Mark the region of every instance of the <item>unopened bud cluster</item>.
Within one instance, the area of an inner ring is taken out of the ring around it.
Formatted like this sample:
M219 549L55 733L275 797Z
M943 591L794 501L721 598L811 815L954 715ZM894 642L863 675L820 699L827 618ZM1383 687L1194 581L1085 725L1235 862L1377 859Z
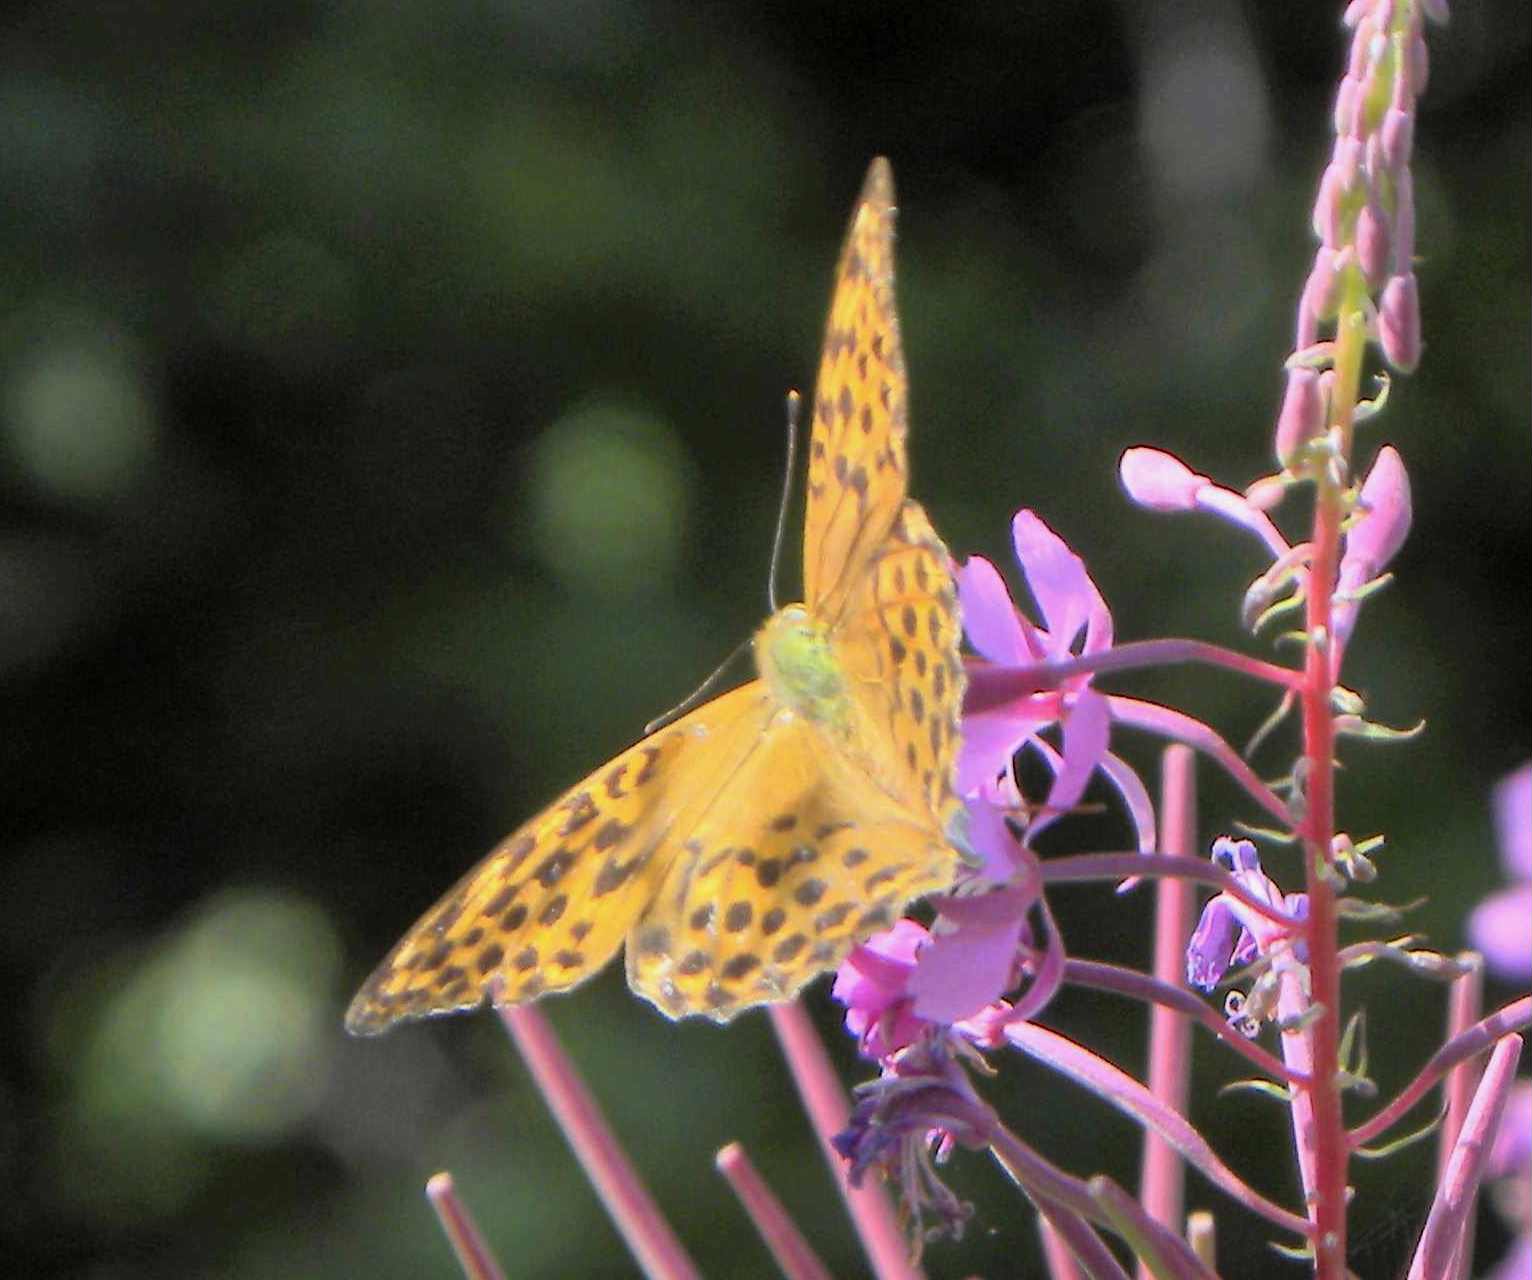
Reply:
M1346 72L1339 89L1334 110L1335 144L1313 208L1313 227L1320 244L1298 306L1294 353L1315 348L1321 324L1336 321L1340 311L1370 300L1376 311L1374 334L1390 366L1407 373L1417 365L1421 347L1418 289L1413 267L1415 216L1411 161L1416 103L1428 75L1428 57L1422 30L1424 19L1446 21L1446 0L1353 0L1344 19L1354 32ZM1326 427L1333 376L1310 361L1293 361L1277 427L1275 452L1285 466Z

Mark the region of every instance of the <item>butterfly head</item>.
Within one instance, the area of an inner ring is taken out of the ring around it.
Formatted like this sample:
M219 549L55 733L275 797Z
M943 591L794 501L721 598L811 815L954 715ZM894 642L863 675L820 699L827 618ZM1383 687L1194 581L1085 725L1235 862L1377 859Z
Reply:
M789 605L777 611L756 634L754 644L757 667L778 704L826 728L846 725L852 712L844 675L832 648L827 627L812 617L805 605Z

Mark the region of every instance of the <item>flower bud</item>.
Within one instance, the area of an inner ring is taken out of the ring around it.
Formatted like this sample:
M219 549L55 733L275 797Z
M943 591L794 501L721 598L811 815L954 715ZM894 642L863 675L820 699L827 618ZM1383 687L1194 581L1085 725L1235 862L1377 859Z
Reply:
M1287 385L1276 428L1275 452L1278 462L1285 467L1303 445L1323 431L1325 423L1325 408L1318 371L1296 367L1288 371Z
M1392 276L1385 286L1379 306L1378 333L1384 355L1393 367L1404 374L1410 372L1418 365L1421 349L1420 321L1417 280L1412 271Z
M1126 450L1119 463L1119 475L1125 490L1134 502L1155 511L1188 511L1195 509L1198 491L1211 484L1209 478L1195 473L1178 459L1168 453L1148 447L1137 447Z
M1353 134L1358 113L1359 82L1348 75L1342 79L1337 95L1334 111L1334 130L1338 137Z
M1362 513L1347 535L1341 573L1342 578L1348 578L1347 567L1354 564L1357 585L1377 576L1392 560L1404 542L1412 521L1412 501L1408 477L1398 452L1391 446L1383 446L1359 492Z
M1361 209L1356 223L1355 240L1358 263L1370 283L1375 283L1383 278L1390 264L1390 236L1382 212L1376 202L1368 201Z
M1321 247L1316 254L1315 260L1303 292L1303 302L1316 321L1325 321L1334 318L1340 294L1340 275L1337 269L1337 253L1328 247Z
M1332 161L1327 167L1321 179L1311 218L1314 233L1324 245L1333 249L1340 247L1342 236L1342 218L1340 180L1336 162Z
M1360 139L1352 137L1344 137L1337 140L1332 165L1336 171L1336 182L1338 195L1349 196L1355 193L1361 184L1365 154L1364 146Z
M1396 173L1409 164L1412 149L1414 113L1391 106L1385 114L1379 133L1383 158L1390 172Z

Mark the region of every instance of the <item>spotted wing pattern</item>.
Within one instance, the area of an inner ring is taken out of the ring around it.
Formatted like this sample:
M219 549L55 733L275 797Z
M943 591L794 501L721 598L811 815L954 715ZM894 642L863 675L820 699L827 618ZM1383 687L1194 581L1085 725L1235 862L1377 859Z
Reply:
M779 709L768 731L685 842L685 856L672 862L664 883L629 935L626 954L629 985L672 1017L701 1012L721 1022L753 1004L790 998L807 980L836 965L855 942L891 925L910 898L947 886L956 862L923 805L912 809L866 782L840 749L812 723Z
M770 700L757 681L711 701L613 759L515 832L472 869L403 937L358 992L346 1015L346 1028L354 1034L376 1034L399 1020L477 1007L497 981L499 1002L515 1003L574 986L605 966L681 851L676 834L722 786L742 755L741 743L754 741L766 726Z
M863 707L866 721L875 727L855 745L857 772L951 838L964 808L952 785L960 738L960 720L965 679L959 651L961 621L949 554L918 503L906 499L893 528L852 590L841 622L832 633L832 645L853 696Z
M839 261L816 386L810 443L804 542L804 598L820 618L833 619L896 518L906 493L907 382L895 306L893 248L895 209L891 168L880 158L870 166Z

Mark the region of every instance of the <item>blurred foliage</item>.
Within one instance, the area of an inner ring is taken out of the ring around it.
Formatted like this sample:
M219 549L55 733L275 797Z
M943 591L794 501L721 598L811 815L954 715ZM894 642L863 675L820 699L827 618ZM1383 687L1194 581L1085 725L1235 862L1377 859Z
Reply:
M631 1275L632 1267L495 1024L479 1017L348 1043L338 1021L348 991L416 913L503 832L693 687L760 619L781 464L783 391L810 378L842 223L870 155L892 156L902 194L900 293L911 374L915 488L956 550L1003 558L1010 512L1033 506L1087 558L1126 638L1190 633L1237 645L1236 602L1258 559L1218 530L1128 509L1112 470L1127 444L1155 442L1237 487L1269 467L1268 444L1342 49L1335 4L744 5L720 8L622 0L534 3L162 5L79 1L13 7L0 40L0 498L0 684L6 703L2 955L13 980L0 1043L0 1250L18 1274L98 1277L455 1274L420 1192L428 1173L449 1165L515 1275ZM1355 834L1387 830L1384 897L1431 896L1412 923L1452 948L1466 907L1495 883L1486 792L1529 751L1528 633L1519 595L1528 531L1528 9L1516 0L1486 0L1435 35L1416 166L1427 355L1380 425L1412 469L1417 519L1393 588L1370 607L1347 668L1381 720L1431 725L1418 744L1346 753L1342 813ZM550 1010L662 1202L708 1274L772 1274L709 1164L714 1148L740 1138L837 1271L856 1274L858 1255L760 1016L728 1029L665 1023L608 975ZM1008 1065L989 1092L1046 1153L1132 1182L1134 1134L1027 1064ZM1035 1244L1030 1215L982 1161L958 1159L953 1180L980 1209L970 1240L929 1250L931 1274L1020 1274ZM1394 1275L1426 1205L1425 1150L1359 1172L1357 1270ZM1236 1068L1205 1050L1195 1112L1263 1189L1291 1198L1280 1115L1213 1092ZM1397 1086L1430 1049L1441 993L1391 973L1362 977L1379 1083ZM1121 961L1146 959L1146 904L1074 889L1057 902L1072 946ZM1241 742L1268 709L1232 680L1178 670L1131 686L1190 708ZM1050 1022L1137 1065L1144 1018L1118 1003L1067 997ZM1190 1202L1217 1208L1229 1273L1270 1266L1261 1233L1198 1185ZM1205 777L1209 833L1247 814L1231 787ZM821 990L811 1000L850 1079L859 1073ZM1108 819L1083 838L1121 841Z

